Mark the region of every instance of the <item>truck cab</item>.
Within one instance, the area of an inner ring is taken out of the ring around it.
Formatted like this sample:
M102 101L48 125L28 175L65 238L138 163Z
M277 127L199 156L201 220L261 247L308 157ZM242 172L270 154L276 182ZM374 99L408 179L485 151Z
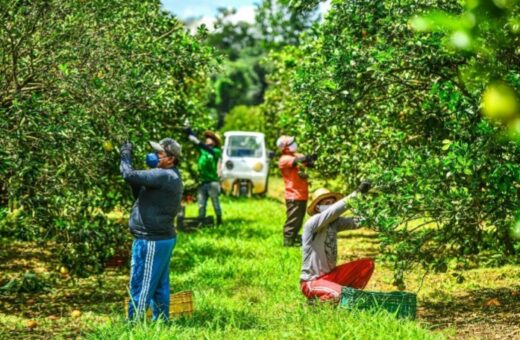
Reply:
M263 133L256 132L236 131L225 132L225 141L223 149L221 169L221 184L223 191L229 194L240 196L249 196L253 194L266 194L268 186L269 158L269 153L265 145L265 137Z

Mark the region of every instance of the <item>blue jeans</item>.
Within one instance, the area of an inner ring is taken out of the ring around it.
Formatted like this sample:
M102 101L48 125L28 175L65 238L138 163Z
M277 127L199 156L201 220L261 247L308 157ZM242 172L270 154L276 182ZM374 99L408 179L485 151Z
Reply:
M133 243L130 280L130 300L128 308L128 319L140 318L144 317L147 307L151 306L154 321L161 317L164 321L169 319L170 292L169 277L169 266L172 253L176 243L176 238L166 240L154 241L139 239L135 239Z
M204 218L206 215L206 209L208 197L211 198L212 203L216 216L221 216L222 214L221 208L219 200L220 190L220 182L207 182L202 184L198 187L197 196L197 200L199 211L199 218Z

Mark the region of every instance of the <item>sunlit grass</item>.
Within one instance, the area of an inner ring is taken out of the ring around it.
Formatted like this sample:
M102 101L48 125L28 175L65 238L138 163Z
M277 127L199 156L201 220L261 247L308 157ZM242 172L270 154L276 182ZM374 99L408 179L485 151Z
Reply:
M128 270L109 271L102 275L75 281L68 278L59 279L53 291L45 294L27 294L0 300L0 338L32 337L41 338L82 336L94 339L244 338L273 338L416 339L440 338L461 332L466 336L508 324L517 316L520 270L517 265L498 268L481 268L463 272L467 280L458 284L451 268L447 273L427 275L423 280L423 271L417 269L407 274L407 291L418 292L419 317L416 322L401 321L388 314L357 313L328 306L309 307L299 289L300 248L282 248L282 226L285 216L284 204L274 199L232 199L223 197L224 222L222 226L203 229L189 234L180 233L171 266L172 292L190 290L194 292L195 311L192 317L176 319L170 324L147 323L130 326L124 320L124 300L127 295ZM376 269L367 289L379 291L394 291L392 269L379 258L379 243L376 233L368 229L342 232L339 236L339 261L343 262L362 257L376 258ZM25 253L12 262L12 275L21 268L33 267L48 271L54 271L58 263L45 262L55 260L48 251L37 257L31 257L38 245L15 243L17 248ZM190 205L187 210L187 216L196 216L196 205ZM31 331L26 327L29 320L37 320L38 326ZM80 318L70 317L74 308L83 311ZM431 332L428 328L440 329L443 333ZM492 317L492 325L481 321Z
M224 207L225 226L210 228L191 234L180 234L172 265L171 281L173 291L193 290L196 309L192 317L174 320L171 325L149 324L128 327L121 317L117 317L109 324L98 327L89 338L169 338L173 337L232 338L322 338L369 339L373 338L400 339L434 338L441 336L429 333L414 322L399 321L389 314L354 313L329 306L309 307L299 290L300 252L298 248L282 248L282 225L284 217L284 207L274 200L225 200ZM187 215L196 214L196 207L190 205Z

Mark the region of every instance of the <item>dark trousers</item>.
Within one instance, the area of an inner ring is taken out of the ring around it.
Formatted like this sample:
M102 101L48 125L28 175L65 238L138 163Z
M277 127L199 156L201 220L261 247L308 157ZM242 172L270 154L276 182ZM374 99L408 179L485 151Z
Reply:
M286 205L287 217L286 222L284 226L284 236L286 240L295 240L302 226L306 211L307 204L307 200L286 200Z

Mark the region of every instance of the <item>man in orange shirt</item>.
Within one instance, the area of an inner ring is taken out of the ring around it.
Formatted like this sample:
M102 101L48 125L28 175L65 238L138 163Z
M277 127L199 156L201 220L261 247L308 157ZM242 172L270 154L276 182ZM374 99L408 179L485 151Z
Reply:
M308 177L303 170L303 167L311 167L316 158L315 154L306 156L302 154L296 153L297 147L294 137L288 136L281 136L277 141L277 147L281 150L282 154L279 160L279 167L281 171L285 186L285 194L287 217L284 227L284 246L301 246L301 239L298 234L302 226L306 211L308 196Z

